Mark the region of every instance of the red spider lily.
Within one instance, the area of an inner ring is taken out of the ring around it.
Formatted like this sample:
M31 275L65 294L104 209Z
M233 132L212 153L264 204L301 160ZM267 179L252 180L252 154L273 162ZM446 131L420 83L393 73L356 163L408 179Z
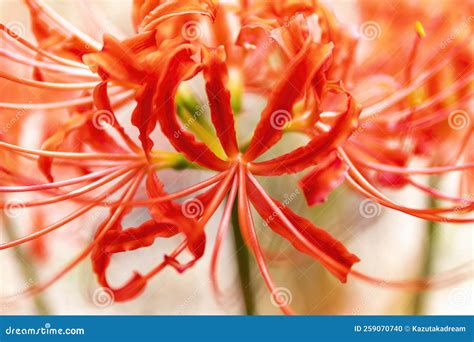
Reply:
M472 194L473 179L472 170L474 160L471 152L474 143L471 88L473 79L472 66L473 49L467 38L472 34L472 26L467 24L473 9L467 2L452 10L450 2L439 2L437 11L431 12L424 5L401 1L393 8L381 7L374 1L364 1L360 3L362 19L374 25L375 33L379 38L367 44L367 49L378 50L377 58L369 58L362 63L352 83L362 82L361 86L355 86L354 92L363 94L356 97L362 101L364 108L361 115L360 129L346 147L346 151L360 172L367 178L374 177L379 184L392 187L413 186L440 200L454 202L453 206L431 211L431 220L450 221L447 217L439 217L441 213L471 211L473 207ZM417 175L438 175L455 171L462 173L458 195L450 196L420 183L413 178ZM394 38L403 34L413 37L402 47ZM408 167L412 161L423 162L428 166L424 168ZM377 71L379 75L366 76L368 69ZM407 15L393 17L393 12L401 11ZM392 56L397 58L380 58L380 54ZM371 87L370 91L364 91L364 87ZM406 62L401 68L400 59Z
M4 249L34 240L64 226L98 206L108 207L111 213L97 229L93 241L56 276L28 292L35 293L49 286L90 255L99 283L113 292L116 301L128 301L141 293L150 279L169 265L181 273L195 264L204 254L206 243L205 226L227 197L213 252L211 271L215 283L219 249L228 227L232 205L237 200L241 232L248 247L254 255L264 280L272 293L276 293L254 226L252 206L273 231L288 240L298 250L313 257L342 282L350 275L371 283L403 288L421 289L449 284L466 276L462 267L436 279L409 281L387 281L374 278L351 269L360 260L336 239L267 194L255 176L268 177L310 171L299 181L310 205L324 202L330 192L345 179L362 194L388 207L428 220L471 224L473 219L453 217L444 214L472 210L473 201L455 207L418 209L405 207L390 200L372 184L378 179L385 185L405 185L410 183L409 175L438 173L473 168L471 164L414 169L407 166L414 151L405 152L399 144L392 148L382 130L390 129L397 138L401 126L387 127L395 106L426 80L427 76L410 77L405 85L389 98L371 96L359 105L352 93L359 93L358 81L375 82L367 77L351 77L349 65L354 62L357 39L347 32L325 7L314 1L252 2L242 1L240 5L219 5L213 1L135 1L133 19L137 33L123 41L105 34L103 46L68 23L42 2L26 1L33 15L33 27L38 46L29 43L4 26L0 27L14 42L30 49L36 55L26 58L19 53L6 55L34 68L34 79L22 78L1 70L0 76L26 86L55 91L76 91L73 99L31 104L45 111L67 107L70 116L44 143L39 151L0 141L2 159L25 157L37 162L48 183L26 177L12 167L3 167L1 192L34 192L51 196L22 203L27 208L72 201L80 205L79 209L55 223L17 240L0 245ZM149 246L159 238L178 236L184 239L173 252L146 274L135 272L125 285L115 289L108 281L107 274L113 255ZM194 100L184 89L184 82L200 76L204 78L214 135L200 136L201 122L190 128L180 123L180 112ZM267 102L250 142L239 144L235 122L244 90L266 96ZM185 167L216 171L217 175L187 189L169 195L156 174L156 169ZM306 144L283 155L271 157L272 148L288 132L301 132L310 138ZM138 129L141 146L137 145L117 119L115 112L133 98L137 103L129 121ZM151 218L137 227L123 228L123 218L136 206L147 206ZM153 149L155 142L152 135L157 125L177 152L161 152ZM388 114L380 125L367 128L357 119L369 117L372 110L381 106ZM106 113L115 133L110 134L94 125L98 113ZM53 171L58 167L80 173L67 180L54 181ZM182 32L188 22L197 22L203 31L196 38ZM148 199L139 201L136 195L144 180ZM188 263L177 260L186 249L193 257ZM410 120L430 114L410 109ZM182 203L175 201L205 189L203 193ZM22 104L2 103L0 107L16 109ZM80 137L81 145L71 146L74 136ZM239 19L236 29L229 25L233 17ZM432 195L442 197L432 189L424 188ZM290 307L282 306L284 313L293 313ZM190 205L197 205L199 210L190 212ZM63 190L69 186L79 186L71 191ZM361 126L364 134L356 134ZM374 177L370 170L379 171Z

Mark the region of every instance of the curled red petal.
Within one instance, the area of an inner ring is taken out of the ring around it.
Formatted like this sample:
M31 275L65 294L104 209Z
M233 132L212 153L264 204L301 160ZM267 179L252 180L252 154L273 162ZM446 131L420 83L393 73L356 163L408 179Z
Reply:
M329 132L320 134L312 139L305 145L293 151L273 159L264 162L254 163L249 167L252 173L262 175L278 175L298 172L318 163L323 160L341 144L347 140L356 126L360 112L360 107L354 99L347 93L348 99L347 110L338 118L336 123Z
M76 115L72 117L53 134L47 140L43 142L41 149L49 151L57 151L64 143L69 134L74 131L85 125L89 119L86 115ZM40 156L38 160L38 168L42 173L50 182L54 181L52 174L52 165L53 159L52 157Z
M205 56L204 75L206 82L206 90L211 111L211 117L219 139L223 148L229 157L236 156L239 152L235 129L234 116L231 105L230 93L226 86L228 79L228 71L225 62L225 53L223 49L214 50L204 49Z
M76 34L67 30L56 23L45 10L45 4L34 0L25 0L25 3L30 13L32 31L41 48L53 52L57 55L80 62L83 55L97 50L96 42L91 39L93 38L83 35L79 36Z
M107 34L103 36L104 44L102 50L98 52L88 54L83 57L83 61L93 72L97 73L105 80L112 80L127 85L135 86L144 82L147 78L147 73L145 67L137 58L137 47L142 48L154 44L154 36L150 33L145 33L121 42L112 36Z
M123 230L120 224L109 230L99 242L92 252L92 257L93 271L97 274L99 283L113 292L115 302L127 301L134 298L140 294L144 289L147 281L141 274L135 271L126 284L118 288L113 288L109 283L107 277L107 270L111 262L113 254L129 251L149 246L158 238L167 238L175 235L179 232L175 227L149 220L138 227Z
M331 156L324 162L317 166L301 179L298 184L303 191L308 205L311 206L322 203L326 201L330 193L344 181L348 166L335 154Z
M186 237L186 241L188 249L194 255L194 260L198 260L204 254L206 238L203 225L199 223L200 216L202 215L208 201L208 191L199 196L191 202L184 202L196 207L190 212L186 209L186 204L178 204L171 201L154 203L150 208L150 212L153 218L157 222L167 224L171 226L176 226ZM148 176L146 183L147 191L150 198L155 198L167 195L155 172L151 172ZM175 262L172 264L176 265L179 263Z
M197 74L202 69L202 65L195 63L192 58L195 51L191 45L184 45L177 49L165 67L165 71L158 87L156 98L157 107L148 120L153 123L155 116L160 123L162 131L169 140L176 150L184 154L187 159L208 168L221 171L227 169L229 163L218 158L204 143L196 141L195 137L179 124L177 119L175 97L178 86L183 81L189 79Z
M168 238L177 235L179 231L176 226L163 223L159 223L154 220L150 220L143 223L138 227L134 228L128 228L125 230L108 232L104 237L102 242L105 246L105 251L109 253L116 253L129 251L151 246L156 238Z
M110 102L110 99L108 95L107 88L108 82L101 82L94 90L93 96L94 98L94 103L100 113L102 111L109 116L109 120L111 124L117 131L130 148L136 152L140 152L138 148L122 126L117 119L114 111Z
M307 87L320 67L330 58L333 47L332 43L321 45L308 40L304 47L293 60L278 83L275 87L270 96L250 144L245 154L245 159L250 162L259 156L280 140L283 134L283 128L276 122L277 116L283 114L287 116L286 120L290 121L292 116L292 109L297 100L303 96Z
M286 239L298 250L315 258L342 282L346 282L348 273L355 262L361 261L358 257L348 251L344 245L323 229L317 227L306 219L297 215L290 209L274 199L271 199L297 230L311 243L341 266L336 268L318 255L314 253L306 246L289 230L287 225L275 212L260 192L251 181L247 181L248 195L253 205L264 220L270 227L274 231Z
M173 17L191 14L198 14L210 17L211 19L215 19L215 13L217 9L217 1L213 0L190 0L186 1L178 0L170 0L159 5L151 10L147 14L142 20L139 26L139 31L145 31L154 30L159 24L168 19ZM147 5L146 9L151 9ZM137 16L135 20L140 20ZM156 3L156 1L152 1L151 3Z

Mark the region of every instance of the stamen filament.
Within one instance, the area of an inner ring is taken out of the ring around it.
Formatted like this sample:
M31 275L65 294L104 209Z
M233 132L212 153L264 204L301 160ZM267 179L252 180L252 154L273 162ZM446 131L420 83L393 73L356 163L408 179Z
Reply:
M31 241L40 237L46 235L55 230L62 227L96 207L96 203L93 203L80 208L67 216L52 224L42 229L37 230L33 233L13 241L7 242L9 243L0 244L0 250L7 249ZM100 201L105 199L112 194L117 191L127 183L135 176L136 172L133 172L112 187L105 193L95 198L95 200Z
M55 23L65 31L70 33L71 35L75 36L95 50L99 51L101 49L102 45L94 39L77 28L68 21L61 16L48 5L40 0L28 0L29 4L33 3L36 8L42 13L43 13Z
M248 245L252 250L263 278L274 299L279 305L281 310L288 315L293 315L294 313L293 309L286 303L279 303L278 298L278 290L275 285L268 269L266 263L263 253L260 247L253 222L252 214L250 210L245 181L245 173L244 166L240 164L239 173L239 192L238 196L239 214L239 220L242 231Z
M45 282L35 285L20 293L19 295L32 296L43 291L55 283L72 270L90 254L98 242L113 226L123 213L124 209L118 206L110 218L97 235L95 239L61 270ZM145 173L142 169L138 174L133 182L121 198L125 201L129 200L130 198L134 196Z
M19 36L6 27L4 24L0 23L0 29L13 38L15 42L20 44L34 51L39 54L52 60L60 64L82 69L91 70L87 66L81 63L68 59L60 57L56 55L50 53L38 47Z
M56 72L73 76L78 77L93 78L91 79L97 80L100 78L95 74L90 71L89 72L85 70L54 64L48 63L33 59L28 58L11 52L0 48L0 56L3 56L10 60L24 65L38 68L49 71Z
M220 221L213 250L211 258L211 262L210 273L211 280L214 291L217 295L222 295L221 291L219 287L217 277L218 259L220 250L223 240L227 233L229 229L229 225L233 207L237 193L238 184L237 177L234 177L233 183L225 206L223 214Z
M65 83L47 82L37 81L15 76L4 72L0 71L0 78L3 78L13 82L33 87L47 89L62 91L81 90L93 89L98 83L96 82L71 83Z
M78 177L66 180L49 183L21 186L0 186L0 192L25 192L40 191L63 187L102 177L120 169L120 167L114 167L108 169L94 172Z
M3 148L12 151L40 156L45 157L49 157L62 159L81 160L115 160L119 161L128 160L144 160L144 156L140 155L132 154L128 155L122 154L93 153L84 153L62 152L57 152L38 150L25 148L4 142L0 142L0 149Z
M22 206L25 208L28 208L57 203L63 201L77 197L92 191L108 183L121 176L140 165L140 163L135 163L125 168L117 170L113 172L105 177L95 181L90 184L61 195L50 198L30 201L31 202L22 202ZM8 205L8 201L4 203L0 202L0 208L4 208Z

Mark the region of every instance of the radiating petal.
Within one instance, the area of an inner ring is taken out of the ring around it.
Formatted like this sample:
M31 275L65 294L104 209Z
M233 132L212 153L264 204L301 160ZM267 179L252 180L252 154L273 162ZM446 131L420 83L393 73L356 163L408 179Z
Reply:
M315 226L311 222L304 218L297 215L287 207L278 201L271 199L297 230L314 246L341 266L336 268L310 250L289 230L288 226L276 213L253 183L250 180L247 184L248 190L248 195L253 205L270 228L290 242L295 248L317 259L332 273L342 282L346 282L348 274L353 264L360 260L358 257L348 251L344 245L324 230Z
M228 168L228 163L220 159L204 144L199 142L178 123L175 99L177 88L182 81L192 78L202 69L202 65L196 63L192 60L193 50L191 46L183 46L175 52L166 66L164 74L160 82L156 96L156 100L158 108L151 113L149 120L152 124L156 117L159 122L163 133L170 141L177 151L182 153L191 161L211 169L218 170L224 170Z
M253 173L265 175L279 175L289 173L293 173L301 171L320 162L336 149L340 145L346 141L356 127L359 114L360 114L360 107L354 99L347 93L348 99L347 108L345 112L340 115L332 128L329 132L318 135L312 139L305 145L293 151L270 160L258 163L253 163L250 168Z
M260 121L255 131L251 142L245 155L246 161L251 161L258 157L280 140L283 134L283 129L276 120L279 113L288 114L290 121L293 107L297 100L303 96L308 85L317 71L330 57L333 44L321 45L308 41L305 46L290 64L279 82L275 87L269 98L267 105L262 113Z
M206 90L211 111L211 118L222 146L229 157L234 156L239 153L236 136L234 117L231 105L230 93L226 86L228 79L228 71L225 62L225 53L222 48L217 50L204 50L205 56L204 76L206 81Z

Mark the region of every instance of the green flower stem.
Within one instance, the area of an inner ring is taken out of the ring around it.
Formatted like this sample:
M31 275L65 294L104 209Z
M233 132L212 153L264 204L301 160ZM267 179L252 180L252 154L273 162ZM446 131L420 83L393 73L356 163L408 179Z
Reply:
M438 229L440 225L438 222L428 221L426 222L427 230L426 241L424 246L423 257L423 263L421 271L421 277L426 278L430 276L433 272L433 263L436 252L436 248L438 244ZM424 309L426 305L427 299L427 293L423 291L424 292L418 292L415 298L414 303L414 314L419 315L424 314ZM436 208L438 204L436 198L430 197L429 203L429 207ZM432 187L436 188L438 182L433 177L430 182Z
M14 254L26 283L36 282L38 278L37 273L34 267L34 263L29 256L23 249L20 245L13 248ZM39 293L33 297L33 304L38 315L49 315L50 312L46 303L43 297ZM7 215L3 214L2 219L4 223L4 230L9 241L15 240L18 238L15 233L14 229L14 225Z
M236 199L233 207L231 221L232 219L232 223L235 246L235 252L237 260L241 289L244 300L246 312L247 315L255 315L255 300L252 292L251 283L251 274L250 255L246 245L241 234L238 216L238 208L237 199Z

